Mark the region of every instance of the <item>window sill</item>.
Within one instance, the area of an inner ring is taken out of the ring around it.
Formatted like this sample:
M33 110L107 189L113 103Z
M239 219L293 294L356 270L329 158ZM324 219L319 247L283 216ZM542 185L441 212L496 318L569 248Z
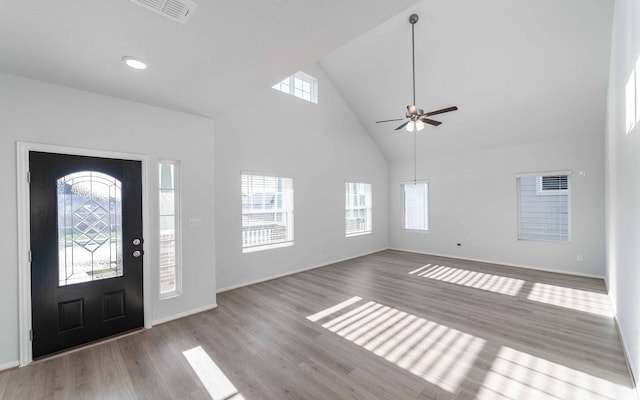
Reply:
M346 237L350 237L359 236L370 234L372 233L372 231L369 231L365 232L358 232L354 233L346 234Z
M243 248L242 251L244 253L249 253L278 248L293 246L294 242L292 240L291 242L287 242L258 246L247 248Z
M405 232L412 233L425 234L430 232L430 230L426 229L414 229L400 228Z
M160 294L159 299L160 301L174 298L179 297L181 296L181 292L177 291L171 291L173 292L169 292Z

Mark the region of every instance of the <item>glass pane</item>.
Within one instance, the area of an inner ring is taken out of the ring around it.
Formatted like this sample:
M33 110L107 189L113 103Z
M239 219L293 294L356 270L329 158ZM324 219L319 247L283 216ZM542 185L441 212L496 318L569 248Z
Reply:
M173 215L175 212L175 200L174 191L172 190L161 189L159 197L159 207L160 215Z
M541 177L522 177L518 178L519 194L519 239L526 240L555 241L569 241L569 213L568 190L554 191L541 191L537 189L538 184L541 180Z
M371 217L371 184L345 182L345 189L346 233L348 235L360 233L370 232L372 224Z
M161 293L170 292L176 290L176 257L175 253L176 245L173 239L174 235L167 233L161 233L160 242L160 287Z
M404 193L404 228L411 230L428 230L428 187L426 183L418 183L416 184L409 184L403 185Z
M247 175L242 175L242 212L243 248L285 242L293 240L292 217L293 205L292 180L287 178Z
M174 235L175 231L175 218L172 214L168 216L160 216L160 232L161 236L166 233L169 234Z
M160 170L160 189L169 189L167 190L175 189L174 180L174 164L160 164L159 168Z
M117 277L123 275L122 237L122 208L121 185L120 181L108 175L93 171L81 171L58 179L57 184L59 264L59 285L63 286L95 280Z

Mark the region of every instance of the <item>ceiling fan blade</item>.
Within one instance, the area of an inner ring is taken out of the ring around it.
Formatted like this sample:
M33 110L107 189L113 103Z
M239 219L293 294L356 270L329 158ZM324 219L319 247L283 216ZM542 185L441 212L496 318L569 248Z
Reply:
M417 107L414 105L408 105L407 107L408 113L409 115L413 115L416 114L417 110Z
M423 117L419 119L421 121L428 124L435 126L442 124L442 122L441 122L426 118L427 117Z
M398 127L394 129L396 130L399 130L403 128L410 122L412 121L410 120L407 121Z
M404 118L400 118L398 119L393 119L377 121L374 123L383 123L387 122L400 121L404 120Z
M450 107L434 111L430 112L425 114L425 116L430 116L444 113L454 111L459 109L455 106L451 106L453 107Z

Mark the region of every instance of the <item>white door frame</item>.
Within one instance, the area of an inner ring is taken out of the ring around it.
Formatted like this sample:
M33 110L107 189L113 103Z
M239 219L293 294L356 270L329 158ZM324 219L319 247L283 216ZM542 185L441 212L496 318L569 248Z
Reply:
M24 142L17 142L17 203L18 237L19 307L19 364L21 368L33 362L31 339L32 318L31 307L31 289L30 236L30 192L28 180L29 162L29 152L34 151L87 156L103 158L111 158L141 161L142 174L143 238L149 238L149 219L148 212L149 208L148 187L148 156L140 154L126 153L55 145ZM151 306L150 275L148 257L143 257L143 286L144 328L151 328ZM146 254L150 254L148 250L148 240L144 240L143 247Z

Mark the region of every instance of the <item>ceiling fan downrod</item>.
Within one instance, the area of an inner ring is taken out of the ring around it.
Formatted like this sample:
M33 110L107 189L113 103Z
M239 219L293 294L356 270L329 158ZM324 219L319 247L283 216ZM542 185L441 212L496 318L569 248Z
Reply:
M413 105L416 105L415 82L415 33L414 35L415 28L415 24L418 22L419 18L417 14L412 14L409 18L409 22L411 23L412 29L412 70L413 92Z

